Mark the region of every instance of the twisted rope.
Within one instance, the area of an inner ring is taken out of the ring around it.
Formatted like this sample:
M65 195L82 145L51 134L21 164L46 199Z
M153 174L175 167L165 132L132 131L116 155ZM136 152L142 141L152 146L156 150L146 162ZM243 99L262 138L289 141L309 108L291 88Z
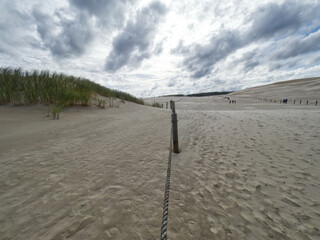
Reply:
M170 147L168 160L167 175L166 181L164 198L163 213L162 221L161 234L160 240L166 240L167 238L167 231L168 215L169 197L170 184L171 168L172 149L172 145L173 137L172 129L171 127L170 143Z

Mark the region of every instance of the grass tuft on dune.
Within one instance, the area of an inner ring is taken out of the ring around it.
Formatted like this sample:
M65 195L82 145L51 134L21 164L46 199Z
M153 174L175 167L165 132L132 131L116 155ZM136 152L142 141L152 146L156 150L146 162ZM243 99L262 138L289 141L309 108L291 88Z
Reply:
M59 73L51 73L47 70L41 71L36 70L23 72L21 68L13 68L7 67L5 68L0 68L0 104L10 104L18 105L37 104L39 103L47 105L52 104L62 106L89 106L93 97L97 94L105 97L114 98L118 98L124 101L134 102L140 104L144 104L144 101L133 96L127 93L116 90L112 90L95 83L87 79Z

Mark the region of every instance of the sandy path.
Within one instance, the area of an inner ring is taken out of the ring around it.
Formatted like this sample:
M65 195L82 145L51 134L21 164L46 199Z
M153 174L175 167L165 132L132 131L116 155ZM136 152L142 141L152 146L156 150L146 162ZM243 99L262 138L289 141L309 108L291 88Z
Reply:
M256 103L231 105L223 102L220 97L210 98L184 99L177 104L182 153L173 158L168 234L170 239L320 239L319 223L320 219L320 164L319 160L320 152L319 138L320 108L303 108Z
M68 109L58 122L42 116L46 109L39 107L30 107L18 108L0 107L0 167L0 239L155 239L159 237L162 213L163 195L168 153L170 125L170 116L168 111L127 103L118 109L101 110L97 109Z

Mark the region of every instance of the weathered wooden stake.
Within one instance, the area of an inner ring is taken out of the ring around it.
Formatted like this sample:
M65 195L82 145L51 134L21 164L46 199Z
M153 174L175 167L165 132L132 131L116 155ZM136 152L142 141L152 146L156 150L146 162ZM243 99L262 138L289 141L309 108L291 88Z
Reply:
M318 100L316 100L315 105L319 104L318 103Z
M177 115L175 111L175 103L176 102L172 101L172 128L173 134L172 132L173 136L173 152L178 154L179 152L178 133L178 128L177 121L178 123L177 116Z
M296 101L295 99L293 104L295 104L295 100Z
M306 105L308 105L308 101L307 99Z
M176 102L172 101L172 112L175 113L176 113L175 110L175 103Z
M302 101L301 99L299 104L301 104L301 100Z
M173 134L173 152L175 153L179 153L179 149L178 136L178 128L177 124L178 120L177 119L177 115L176 113L172 113L172 122L173 126L172 124Z

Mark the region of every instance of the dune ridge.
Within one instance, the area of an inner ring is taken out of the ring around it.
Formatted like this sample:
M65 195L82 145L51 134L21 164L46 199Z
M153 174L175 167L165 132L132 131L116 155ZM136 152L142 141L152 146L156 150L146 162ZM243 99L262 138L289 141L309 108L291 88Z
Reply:
M320 100L320 77L316 77L312 78L298 79L293 80L278 82L266 85L254 87L246 89L229 94L231 96L256 98L258 97L262 98L275 99L282 99L284 98L300 100L300 99L305 100Z

